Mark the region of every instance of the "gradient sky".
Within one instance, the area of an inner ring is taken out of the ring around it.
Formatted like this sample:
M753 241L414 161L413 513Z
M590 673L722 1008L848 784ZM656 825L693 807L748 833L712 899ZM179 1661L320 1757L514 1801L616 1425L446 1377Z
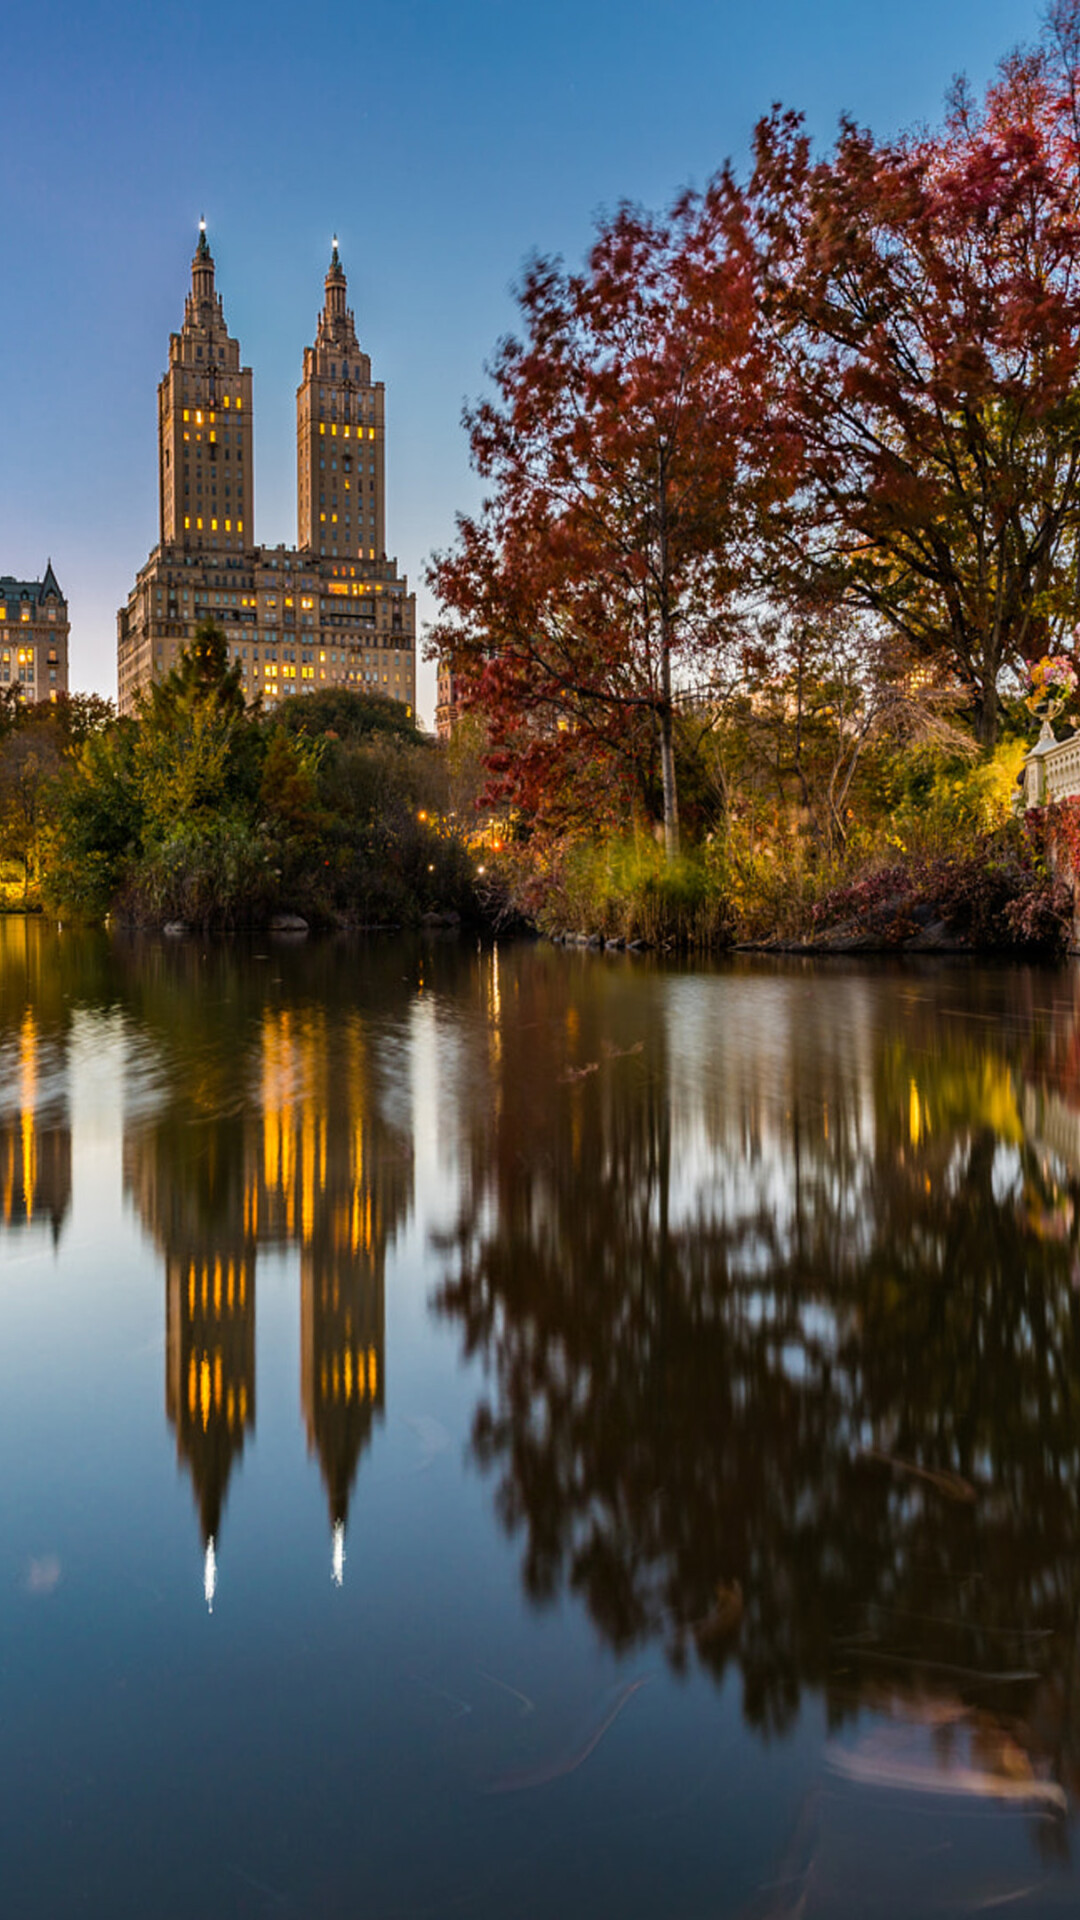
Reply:
M205 212L227 321L255 375L256 539L295 543L295 395L304 344L312 342L332 233L337 230L361 339L387 389L387 546L418 590L421 621L432 611L420 577L429 554L452 540L455 512L478 498L460 422L462 403L482 390L484 361L514 320L513 283L532 249L580 260L596 214L626 198L662 207L684 183L701 184L727 156L744 162L754 121L775 99L803 110L815 137L827 142L842 111L883 134L938 117L948 80L961 69L980 87L1007 48L1036 34L1042 7L1021 0L911 0L885 8L864 0L556 0L535 8L500 0L370 0L366 6L284 5L281 0L27 1L5 12L4 65L8 109L0 172L4 288L0 320L0 573L38 578L50 554L71 614L71 686L115 695L115 613L157 536L156 388L183 311L199 215ZM433 717L434 670L420 669L420 716Z

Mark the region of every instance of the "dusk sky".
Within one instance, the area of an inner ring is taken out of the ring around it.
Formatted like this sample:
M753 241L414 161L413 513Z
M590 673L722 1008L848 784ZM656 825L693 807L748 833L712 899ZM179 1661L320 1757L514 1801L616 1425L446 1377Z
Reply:
M205 213L227 322L255 376L256 540L295 543L295 399L303 347L313 339L332 234L337 231L361 341L387 388L387 546L418 591L421 625L433 611L420 576L431 552L452 540L455 512L477 501L460 420L462 403L482 390L484 361L514 320L513 285L530 250L581 258L595 215L625 198L660 207L685 183L700 184L729 156L742 165L755 119L776 99L803 110L815 138L828 140L842 111L882 134L938 117L949 78L962 69L980 87L1005 49L1036 34L1042 7L996 0L915 0L886 8L861 0L667 0L558 0L534 9L495 0L375 0L363 7L195 0L81 5L44 0L6 12L4 42L8 118L0 185L6 268L0 358L0 573L39 578L49 555L71 608L71 686L116 695L115 613L158 534L155 400L170 331L180 328L199 216ZM434 668L418 672L419 713L433 719Z

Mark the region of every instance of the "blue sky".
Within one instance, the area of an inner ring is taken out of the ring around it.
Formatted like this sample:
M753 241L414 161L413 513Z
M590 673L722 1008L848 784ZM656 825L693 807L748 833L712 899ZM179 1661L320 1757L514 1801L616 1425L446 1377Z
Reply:
M228 323L255 375L256 538L295 541L295 398L303 346L312 340L332 233L338 232L360 336L388 390L388 547L418 588L421 618L432 612L420 578L428 555L452 540L455 512L478 498L460 422L462 403L482 390L484 360L514 320L513 283L532 249L580 258L597 214L626 198L661 207L685 183L702 183L726 157L744 161L754 121L775 99L803 110L814 136L827 142L842 111L882 133L937 118L950 76L963 69L979 87L1007 48L1036 34L1042 7L994 0L915 0L887 9L866 0L667 0L555 0L543 9L494 0L373 0L365 7L230 0L25 3L5 17L5 130L0 159L0 210L5 280L0 322L0 572L37 578L49 554L71 605L73 686L115 694L115 612L157 536L156 397L170 331L180 326L199 214L206 213ZM423 669L417 694L422 717L433 714L433 669Z

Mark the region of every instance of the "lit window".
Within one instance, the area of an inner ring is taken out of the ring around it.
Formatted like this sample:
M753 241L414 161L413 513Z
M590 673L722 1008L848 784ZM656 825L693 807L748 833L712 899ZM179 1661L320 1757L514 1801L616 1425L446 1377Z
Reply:
M185 516L184 522L184 526L186 530L190 530L190 517Z
M325 434L325 423L320 423L319 431L321 436Z
M218 530L218 523L216 518L211 519L211 530L215 532Z
M201 517L197 517L197 530L203 530L203 521Z
M186 423L189 419L189 410L184 408L183 413L183 419Z

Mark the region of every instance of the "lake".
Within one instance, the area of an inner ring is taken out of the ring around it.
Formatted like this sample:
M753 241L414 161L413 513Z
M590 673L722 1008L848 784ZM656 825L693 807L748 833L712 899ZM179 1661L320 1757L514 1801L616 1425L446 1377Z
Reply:
M1076 1912L1080 1745L1080 971L737 959L711 966L460 940L133 940L0 918L0 1882L4 1920L142 1916L629 1917L704 1920Z

